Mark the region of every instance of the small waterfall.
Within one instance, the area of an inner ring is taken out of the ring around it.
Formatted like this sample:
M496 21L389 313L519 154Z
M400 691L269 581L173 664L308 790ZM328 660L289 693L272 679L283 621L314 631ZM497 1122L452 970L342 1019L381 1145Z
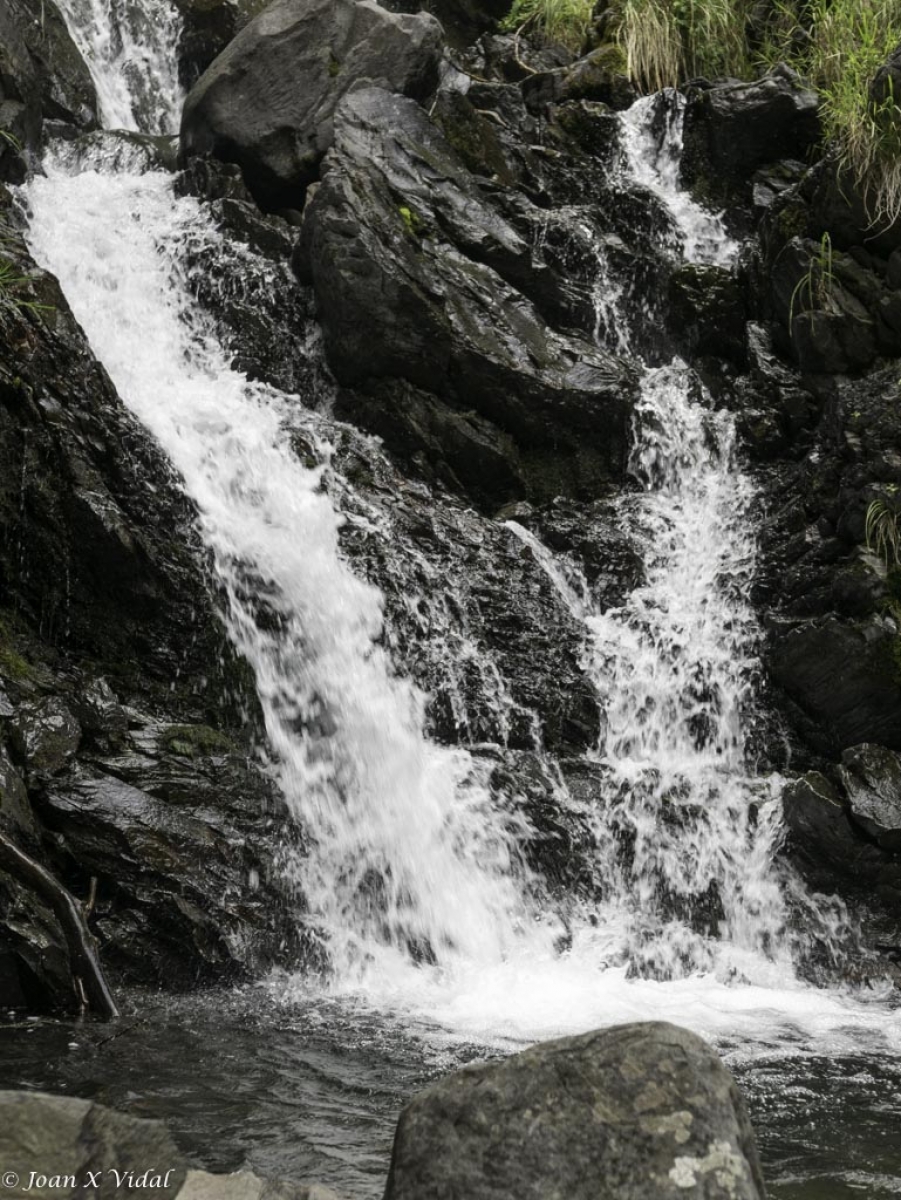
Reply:
M177 48L181 27L179 15L170 0L58 0L72 37L89 68L97 93L103 127L152 134L169 134L178 131L183 96L178 77Z
M662 201L673 222L672 250L691 262L727 267L731 265L738 253L738 244L728 236L721 216L701 207L679 184L683 129L686 101L681 93L668 89L662 93L642 98L621 114L620 125L626 181L644 187Z

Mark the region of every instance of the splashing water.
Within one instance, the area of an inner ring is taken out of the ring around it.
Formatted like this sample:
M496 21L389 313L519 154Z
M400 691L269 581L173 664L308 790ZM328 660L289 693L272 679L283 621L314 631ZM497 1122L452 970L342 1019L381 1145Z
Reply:
M754 489L735 467L732 423L694 398L691 374L680 364L646 371L632 466L642 491L622 509L645 556L646 580L619 611L600 613L585 584L521 527L509 527L531 547L586 630L586 667L605 701L606 725L591 760L606 781L592 806L604 898L595 908L571 906L566 930L522 860L528 828L488 790L485 766L469 752L432 745L423 733L423 696L396 675L382 642L382 597L352 574L339 553L340 518L322 487L322 469L306 469L290 447L298 422L326 461L325 425L293 399L233 371L211 324L198 314L183 263L199 248L228 255L201 203L175 196L169 176L75 154L54 158L27 189L34 256L58 276L74 310L128 405L166 449L198 507L200 525L227 597L228 632L254 668L279 784L308 841L297 871L333 967L329 988L379 1008L490 1041L537 1037L635 1017L675 1018L708 1035L745 1031L778 1038L798 1025L816 1033L849 1025L886 1033L884 1014L805 987L795 977L786 936L786 892L771 863L779 838L778 810L768 784L749 775L742 732L753 690L755 629L746 594L755 556L748 515ZM178 97L172 25L135 55L102 0L65 0L66 18L98 81L106 123L148 129L173 129ZM728 264L736 252L717 218L695 206L676 188L681 112L658 142L641 102L622 118L628 171L664 203L678 230L671 250L699 261ZM629 340L614 275L598 291L598 337L614 336L623 352ZM298 977L275 985L288 998L318 986ZM136 10L149 18L163 0L148 0ZM561 781L554 802L575 806ZM726 986L738 974L747 986Z
M705 209L678 185L682 151L682 137L686 100L679 92L668 89L664 93L641 98L620 116L620 130L627 179L645 188L661 200L673 223L674 231L671 248L690 262L727 267L735 260L740 246L727 235L722 217Z

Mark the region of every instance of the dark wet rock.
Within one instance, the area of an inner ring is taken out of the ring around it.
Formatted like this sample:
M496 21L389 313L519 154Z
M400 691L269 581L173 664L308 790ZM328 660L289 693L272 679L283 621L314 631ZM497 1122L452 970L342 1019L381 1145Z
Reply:
M0 1156L20 1182L7 1190L10 1197L51 1195L55 1185L29 1187L33 1171L50 1178L74 1176L73 1194L91 1186L91 1175L101 1181L100 1189L113 1191L122 1200L136 1200L150 1191L163 1200L311 1200L340 1200L331 1190L320 1185L263 1179L248 1171L219 1176L191 1168L162 1122L120 1114L91 1100L31 1092L0 1091Z
M441 24L450 45L459 49L467 48L481 35L491 30L506 17L510 9L509 0L388 0L383 6L394 12L425 11L435 17Z
M281 955L280 942L297 948L287 915L283 921L273 913L286 913L285 898L273 876L284 823L268 782L225 734L204 726L150 723L130 731L125 742L112 754L98 755L65 778L48 784L36 798L40 819L55 834L52 854L65 878L98 880L95 925L103 960L128 980L179 986L250 973Z
M247 758L258 712L248 673L226 643L204 557L195 538L194 514L159 450L127 413L72 317L54 279L36 269L9 218L9 199L0 193L5 252L25 281L0 298L0 686L0 752L3 826L80 900L86 900L95 878L98 898L92 924L104 962L130 978L178 987L258 969L294 944L282 918L291 902L270 881L283 831L272 785ZM34 1008L77 1006L57 919L17 883L4 875L0 881L0 985Z
M847 793L852 821L883 849L893 853L901 852L901 757L882 746L867 744L849 748L842 754L841 778Z
M21 182L27 165L19 151L35 152L40 145L44 119L77 129L90 129L97 125L97 98L88 70L69 34L64 19L53 0L5 0L0 12L0 130L12 137L0 137L0 181Z
M847 807L838 791L822 773L813 771L786 784L782 799L784 815L792 852L820 870L822 877L827 880L835 878L837 874L854 876L872 855L855 831L849 819Z
M747 289L733 271L711 266L685 264L672 273L669 284L669 322L680 349L689 356L712 356L726 360L740 367L746 362Z
M709 1200L759 1200L765 1192L751 1128L739 1090L713 1050L697 1036L669 1024L651 1023L623 1026L540 1045L503 1061L469 1067L432 1086L405 1108L398 1124L385 1200L418 1200L425 1195L465 1200L545 1200L562 1195L575 1200L603 1195L620 1200L660 1200L687 1197Z
M384 592L391 659L430 696L427 712L430 733L443 743L493 744L526 751L578 752L596 744L600 720L596 692L580 668L586 631L573 616L532 551L510 529L473 511L458 499L404 478L384 457L371 453L358 435L344 434L337 446L337 464L352 487L335 497L341 508L352 516L342 531L342 546L356 569Z
M37 837L37 826L30 806L26 784L4 747L0 743L0 828L13 836L18 840L34 841Z
M302 208L305 188L316 179L320 163L332 140L333 113L342 97L358 80L369 80L419 99L428 95L436 86L442 27L427 14L395 15L369 0L277 0L243 29L191 90L184 107L180 145L185 159L204 154L238 164L252 193L265 209Z
M463 412L473 412L513 440L519 460L511 459L508 474L523 473L528 493L546 498L560 493L594 495L623 474L636 381L632 369L582 340L550 329L529 296L557 295L553 274L533 259L530 244L479 190L443 138L416 104L378 89L361 89L347 97L335 118L335 145L327 160L325 177L306 208L297 262L303 278L313 281L327 359L340 385L368 393L397 378Z
M581 100L601 102L615 109L627 109L638 96L630 80L624 55L619 46L605 45L593 50L570 65L531 75L523 81L522 90L526 104L533 113L541 113L548 105Z
M832 615L774 633L770 667L773 677L802 708L822 725L829 743L839 749L859 744L861 739L878 740L889 747L901 749L901 682L895 653L898 640L897 630L876 619L860 624L844 623Z
M684 123L684 149L681 168L684 182L707 199L722 203L740 196L749 199L749 181L756 169L783 159L804 159L809 149L820 140L819 103L816 93L805 87L797 74L784 65L778 65L761 79L753 82L735 82L691 89Z

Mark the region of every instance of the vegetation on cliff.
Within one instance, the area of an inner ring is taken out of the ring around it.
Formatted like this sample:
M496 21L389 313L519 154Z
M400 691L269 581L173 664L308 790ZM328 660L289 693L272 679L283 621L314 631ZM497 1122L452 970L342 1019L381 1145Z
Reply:
M635 84L647 92L678 86L691 78L729 76L752 80L777 63L786 62L807 79L820 95L824 140L834 151L840 171L864 192L871 219L893 221L901 214L901 118L895 93L897 85L891 65L885 66L901 41L901 0L730 0L615 0L596 21L594 0L515 0L506 24L509 29L533 28L573 48L582 47L595 24L600 37L619 46L626 58L628 72Z

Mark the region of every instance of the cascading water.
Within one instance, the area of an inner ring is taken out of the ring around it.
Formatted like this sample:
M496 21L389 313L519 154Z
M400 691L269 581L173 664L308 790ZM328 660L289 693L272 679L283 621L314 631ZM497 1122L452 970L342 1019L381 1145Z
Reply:
M691 375L681 364L646 370L633 463L642 491L621 509L644 552L646 579L621 609L603 614L593 608L589 590L518 526L586 629L586 666L605 702L606 726L593 759L607 782L592 808L604 900L594 908L570 904L566 930L523 861L526 824L487 787L485 765L467 750L439 747L425 737L422 694L398 677L382 644L382 597L354 576L338 550L340 518L322 487L323 470L302 466L290 444L298 423L326 462L328 425L290 397L236 373L192 296L186 263L198 251L228 254L201 202L175 196L170 176L75 148L53 154L26 191L34 256L53 271L126 402L166 449L198 507L201 530L226 594L228 632L255 670L277 777L308 842L298 868L307 902L332 964L331 990L482 1037L528 1037L638 1016L672 1016L706 1032L773 1024L773 1009L786 1019L842 1025L850 1010L839 998L818 997L796 980L788 953L786 892L771 863L779 835L775 801L744 762L743 725L753 688L755 628L746 597L755 552L748 522L752 483L735 468L731 422L694 399ZM107 8L84 0L64 0L69 27L95 74L107 125L171 131L178 105L171 12L160 16L166 66L155 51L136 58L114 38ZM728 263L736 252L717 220L691 204L675 187L679 132L675 118L661 146L646 137L649 113L642 101L622 119L630 173L668 208L678 233L671 249L702 261ZM615 289L603 288L597 326L628 350L627 324ZM737 972L748 986L725 986ZM560 784L558 803L574 803Z

